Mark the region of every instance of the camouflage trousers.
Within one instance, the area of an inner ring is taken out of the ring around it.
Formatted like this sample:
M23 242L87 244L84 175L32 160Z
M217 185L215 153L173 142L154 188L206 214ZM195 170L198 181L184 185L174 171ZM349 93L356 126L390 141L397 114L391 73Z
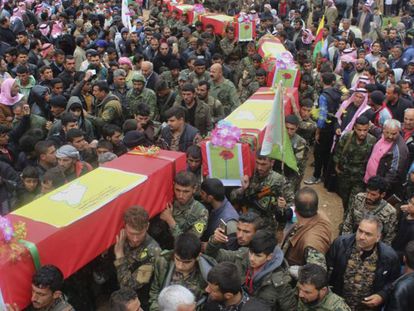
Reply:
M344 210L344 219L345 219L349 204L350 200L357 194L365 191L365 185L363 181L361 180L355 180L355 179L348 176L340 175L338 175L337 180L337 192L340 197L341 198Z

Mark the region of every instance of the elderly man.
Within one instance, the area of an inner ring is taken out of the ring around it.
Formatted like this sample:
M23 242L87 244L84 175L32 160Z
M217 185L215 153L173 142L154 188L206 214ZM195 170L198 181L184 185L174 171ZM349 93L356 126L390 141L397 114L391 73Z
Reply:
M330 273L330 284L334 293L343 297L352 310L371 310L374 308L378 309L386 300L393 282L397 279L400 273L400 266L398 256L392 248L380 241L382 228L382 223L376 216L369 214L360 221L356 234L339 236L333 243L326 256L327 266Z
M366 170L364 178L365 184L373 176L377 175L383 177L390 187L387 193L388 196L392 194L401 194L402 188L402 184L405 180L408 164L408 149L403 139L400 134L401 124L398 120L390 119L385 121L383 128L383 133L381 139L374 145L373 150L367 164Z
M211 66L210 71L210 75L212 82L211 84L210 95L219 100L223 104L224 110L225 115L228 115L240 105L239 96L237 95L237 91L233 83L229 80L224 78L223 74L222 65L216 63Z
M141 71L145 78L145 87L153 90L154 92L155 90L155 86L159 80L160 79L158 74L155 72L154 71L153 65L151 62L147 61L143 61L141 65Z
M185 287L181 285L170 285L161 291L158 297L158 303L160 311L195 311L196 307L195 296L190 290Z

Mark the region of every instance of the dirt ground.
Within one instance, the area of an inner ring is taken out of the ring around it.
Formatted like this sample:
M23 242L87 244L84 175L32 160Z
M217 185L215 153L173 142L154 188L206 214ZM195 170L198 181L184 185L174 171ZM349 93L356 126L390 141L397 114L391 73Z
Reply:
M342 203L340 197L335 193L329 192L324 188L323 183L318 184L309 186L316 190L319 196L319 208L326 214L333 224L333 228L334 238L338 235L338 227L342 220L343 216L343 212ZM313 163L313 149L309 153L309 157L306 168L304 180L312 176L313 170L313 166L310 165ZM302 183L302 186L307 186Z

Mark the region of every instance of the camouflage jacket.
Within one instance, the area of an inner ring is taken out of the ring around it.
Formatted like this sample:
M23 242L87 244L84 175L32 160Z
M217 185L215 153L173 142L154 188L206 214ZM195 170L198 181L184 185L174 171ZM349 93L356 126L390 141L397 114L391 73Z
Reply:
M294 194L292 186L287 181L285 177L275 171L271 171L266 177L260 177L256 172L250 180L250 184L246 191L242 194L238 189L231 191L230 197L232 201L245 201L249 209L258 213L266 220L273 220L275 212L275 206L277 209L277 197L280 196L284 197L288 205L293 202ZM270 196L266 196L258 200L254 199L252 201L251 197L258 193L266 186L273 187L275 195ZM275 193L279 191L281 193Z
M297 132L297 134L304 138L307 142L309 146L314 140L316 129L317 127L316 122L311 119L307 119L309 120L302 120L299 122L299 126Z
M240 59L241 57L242 51L240 46L237 41L234 41L232 42L226 37L220 41L220 44L219 44L224 56L227 58L228 57L231 55L235 55L236 56Z
M103 125L110 123L115 124L122 127L123 119L123 115L122 106L119 100L116 96L110 93L96 106L95 116L89 116L93 124L98 128L102 128Z
M201 75L197 75L194 71L190 73L189 72L188 81L188 82L192 84L196 87L197 87L199 82L202 81L206 81L210 83L211 85L211 82L210 75L208 71L206 71Z
M245 70L249 73L248 78L253 80L256 75L256 70L253 64L253 62L252 60L248 55L241 60L239 68L239 72L241 76L243 75L243 71L245 71Z
M306 167L306 164L308 152L308 148L306 140L297 134L296 134L291 138L291 142L292 146L295 156L299 170L299 175L303 175Z
M202 136L206 136L208 132L212 130L213 126L212 125L212 120L209 106L204 102L200 100L196 98L195 97L196 105L194 113L194 124L189 123L200 131L199 132ZM176 102L175 101L174 106L181 106L185 108L186 108L186 104L182 101L180 102Z
M152 278L154 267L154 263L161 251L158 244L148 233L144 241L139 247L135 248L130 247L128 243L125 243L124 248L124 257L115 260L114 265L116 269L118 281L121 287L128 287L132 289L137 290L146 285L149 284Z
M218 83L212 81L210 90L209 95L217 99L222 103L224 110L225 116L228 115L240 105L240 100L236 89L234 85L231 81L227 79L223 79L223 81Z
M297 306L297 311L351 311L350 307L346 304L343 298L337 295L331 291L329 289L329 292L321 301L314 305L310 305L304 304L299 298L298 308Z
M137 106L143 103L147 104L149 106L151 114L150 115L150 119L152 120L156 120L159 116L159 110L157 104L157 99L154 91L148 88L145 88L139 93L133 89L129 90L126 96L126 100L129 106L131 111L131 116L132 114L133 116L136 111Z
M367 193L359 193L352 199L349 205L349 209L347 215L343 224L342 234L350 234L355 232L357 228L359 223L363 219L364 214L368 212L377 216L381 221L383 225L382 237L381 239L385 244L391 245L391 243L395 237L398 223L397 213L396 209L385 200L381 200L379 204L372 209L368 209L366 203L365 204Z
M245 86L242 78L242 86L240 92L240 102L243 103L259 89L260 87L259 83L257 81L253 81L249 83L246 85Z
M250 295L259 299L272 306L272 310L295 310L297 303L294 291L290 284L291 278L288 272L287 265L283 258L283 253L278 246L274 250L271 262L265 265L262 270L253 277L253 291ZM234 251L221 249L219 245L212 242L211 238L207 246L205 253L215 258L218 262L229 261L234 263L238 268L242 280L246 280L249 272L249 250L246 246ZM249 291L247 284L244 284L246 290Z
M209 106L213 124L214 124L223 119L224 119L225 115L224 114L224 109L222 103L217 99L209 95L205 103Z
M339 141L336 148L333 159L335 163L339 166L341 178L348 178L351 180L362 181L365 173L367 163L372 151L373 147L376 142L376 138L370 134L368 134L367 138L362 144L358 144L355 136L353 131L344 134Z
M197 305L202 305L206 299L205 295L205 289L207 285L207 275L211 268L216 264L215 260L205 255L200 255L197 259L195 270L186 277L185 277L180 273L175 271L175 265L173 255L174 257L173 251L164 251L155 263L154 278L151 284L149 301L150 305L150 311L158 311L159 307L157 301L160 292L164 288L170 285L179 284L189 289L195 296L197 301Z
M169 70L161 73L160 78L161 79L165 81L170 89L172 89L176 91L178 90L178 77L176 78L173 77L170 70Z
M174 201L173 212L173 217L176 223L176 227L172 228L172 233L174 237L176 237L183 233L189 232L193 233L199 237L201 237L205 230L207 226L208 218L209 214L207 209L205 208L203 204L193 198L190 202L183 206L182 206L176 201Z

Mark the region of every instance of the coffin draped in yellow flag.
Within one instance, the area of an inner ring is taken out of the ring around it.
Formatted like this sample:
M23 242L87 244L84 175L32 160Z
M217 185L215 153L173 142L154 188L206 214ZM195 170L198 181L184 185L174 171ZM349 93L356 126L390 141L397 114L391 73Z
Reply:
M144 182L148 176L107 168L97 168L91 172L49 193L13 212L14 214L38 221L46 223L59 228L66 226L86 216L102 207L124 193Z
M285 118L283 100L283 87L279 84L276 89L272 110L266 128L264 139L262 144L261 155L267 156L270 158L278 160L293 170L298 172L298 167L289 136L288 135L285 125Z

